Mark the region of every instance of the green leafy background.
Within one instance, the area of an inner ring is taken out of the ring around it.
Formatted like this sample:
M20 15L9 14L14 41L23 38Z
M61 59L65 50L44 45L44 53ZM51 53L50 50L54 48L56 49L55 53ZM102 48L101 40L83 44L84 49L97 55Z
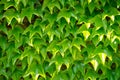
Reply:
M120 80L120 0L0 0L0 80Z

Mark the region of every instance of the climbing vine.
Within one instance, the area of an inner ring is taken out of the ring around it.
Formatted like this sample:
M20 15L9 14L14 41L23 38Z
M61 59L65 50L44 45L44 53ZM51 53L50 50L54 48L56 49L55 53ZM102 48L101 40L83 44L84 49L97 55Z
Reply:
M0 0L0 80L119 80L120 78L120 20L120 0Z

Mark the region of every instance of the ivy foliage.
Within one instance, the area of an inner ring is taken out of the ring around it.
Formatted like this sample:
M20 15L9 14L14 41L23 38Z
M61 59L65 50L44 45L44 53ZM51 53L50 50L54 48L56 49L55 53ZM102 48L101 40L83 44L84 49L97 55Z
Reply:
M119 80L120 78L120 20L120 0L0 0L0 80Z

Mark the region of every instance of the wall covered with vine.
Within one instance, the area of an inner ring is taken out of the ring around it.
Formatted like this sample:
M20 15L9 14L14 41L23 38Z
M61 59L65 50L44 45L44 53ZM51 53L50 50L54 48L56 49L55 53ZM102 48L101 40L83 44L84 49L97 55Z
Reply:
M120 80L120 0L0 0L0 80Z

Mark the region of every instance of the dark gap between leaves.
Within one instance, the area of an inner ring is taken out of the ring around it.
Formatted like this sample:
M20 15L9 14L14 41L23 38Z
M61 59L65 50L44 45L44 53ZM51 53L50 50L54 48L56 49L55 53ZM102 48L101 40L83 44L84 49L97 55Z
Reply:
M107 62L108 64L109 59L107 56L105 59L106 64Z
M94 28L95 27L94 24L90 24L90 28Z
M88 64L93 70L94 68L91 62L89 62Z
M101 1L98 1L99 5L103 4L101 2Z
M0 75L0 79L7 80L7 79L4 75Z
M42 4L43 4L44 0L39 0L39 3Z
M34 9L39 8L40 8L42 4L41 3L42 0L36 0L36 2L34 4ZM43 3L43 2L42 1L42 3Z
M33 15L33 18L31 20L31 24L35 24L33 23L35 22L37 18L40 18L36 15Z
M3 55L3 57L7 56L7 53L5 52L1 55Z
M30 24L30 22L29 22L27 17L25 16L23 20L23 26L22 26L25 30Z
M44 73L47 74L45 75L51 78L52 77L48 72Z
M49 59L51 59L53 55L51 52L47 52L47 55Z
M11 77L9 80L13 80Z
M24 48L22 44L18 49L24 51Z
M8 31L12 29L12 26L7 24L6 25Z
M20 77L20 80L24 80L24 78L22 77Z
M89 77L87 80L91 80Z
M120 7L118 7L117 10L120 11Z
M120 77L117 79L120 80Z
M113 62L111 66L111 69L114 70L116 69L116 63Z
M110 17L108 16L107 15L105 19L108 21L110 21Z
M87 43L86 44L92 45L94 43L90 40L85 42Z
M104 78L103 80L108 80L108 78Z
M94 15L102 13L105 11L101 8L102 9L95 8L94 11L94 13L97 13Z
M85 23L83 22L79 24L78 25L78 21L77 19L76 23L75 23L78 28L79 28Z
M99 73L101 75L103 72L100 68L98 71L98 75Z
M101 40L97 45L97 46L101 45L105 45L104 44Z
M53 9L53 13L57 13L57 14L61 11L55 6Z
M6 74L7 73L11 70L10 69L8 66L5 70Z
M18 67L16 68L21 68L22 66L22 61L18 59L17 59L15 63L15 65Z
M85 47L81 45L80 46L80 47L82 51Z
M29 76L30 80L32 77L31 73Z
M89 71L87 70L89 69L85 68L85 74Z
M42 80L44 79L40 74L38 77L38 80ZM41 79L41 78L42 78L43 79Z
M120 44L118 44L118 51L120 51Z
M96 80L99 80L99 78L96 78Z
M67 66L64 64L62 64L61 69L63 71L67 69Z
M16 12L16 8L14 6L11 6L6 10L10 9L14 9Z
M7 34L5 32L1 31L0 30L0 34L3 36L7 37Z
M71 7L69 6L71 5L67 4L65 5L66 9L69 9Z
M2 53L2 48L0 46L0 58L2 57L3 51Z

